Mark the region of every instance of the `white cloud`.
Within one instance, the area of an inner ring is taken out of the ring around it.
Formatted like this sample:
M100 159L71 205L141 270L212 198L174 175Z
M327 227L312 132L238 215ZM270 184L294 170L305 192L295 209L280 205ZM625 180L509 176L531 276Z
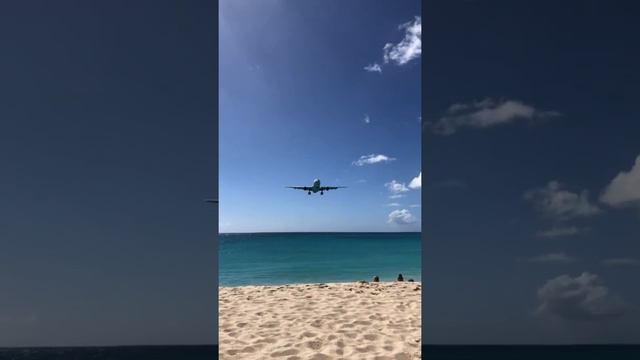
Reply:
M570 263L576 261L576 259L567 255L563 253L549 253L551 254L546 254L534 257L528 259L529 262L540 263L558 263L563 264Z
M548 281L536 292L540 303L536 312L540 315L550 315L566 320L588 320L593 321L620 315L624 312L626 307L623 301L619 298L610 294L608 289L597 275L585 272L574 278L568 275L562 275Z
M389 198L392 199L396 199L405 197L405 195L403 194L397 194L393 195L390 195Z
M357 166L361 166L379 163L389 162L397 159L381 154L371 154L369 155L364 155L362 156L357 160L352 163Z
M455 133L458 128L466 127L475 128L485 128L510 123L521 120L532 120L543 119L560 115L560 113L553 111L541 111L518 100L504 100L498 101L488 98L481 101L475 101L471 103L460 103L451 105L443 117L434 123L428 123L434 133L442 135L450 135Z
M395 210L391 212L388 216L388 223L393 223L402 225L409 224L416 222L416 218L406 209L401 209L403 210Z
M584 190L579 194L562 189L562 185L557 181L550 181L545 188L534 189L526 191L524 195L525 199L531 201L543 212L547 215L560 220L565 220L576 217L583 217L595 215L602 211L588 200L588 191Z
M635 160L635 162L631 169L627 172L622 171L615 177L605 189L599 200L613 207L622 207L627 206L640 205L640 154Z
M537 234L539 237L548 238L554 238L570 236L576 235L582 233L588 232L590 228L582 228L574 226L557 226L548 230L542 231Z
M611 259L606 259L602 261L603 264L609 266L633 266L640 265L640 260L635 259L631 258L609 258Z
M389 203L385 206L393 207L397 207L402 206L399 203L395 202L391 203Z
M368 124L372 121L371 120L369 116L367 115L365 115L364 120L365 123Z
M385 184L390 193L394 194L398 194L409 191L409 189L404 183L400 183L395 180L393 180L390 182Z
M421 206L421 204L412 204L410 205L409 206L409 207L414 208L422 207Z
M421 187L422 182L421 175L421 171L418 176L412 179L408 186L412 189L420 189Z
M399 29L405 31L405 35L401 42L397 44L388 43L383 47L384 55L384 62L387 63L391 61L395 62L398 65L403 65L421 56L421 17L416 16L414 20L403 24L399 26Z
M375 63L371 64L370 64L364 67L364 71L365 70L369 72L376 72L380 73L382 72L382 68L379 64Z

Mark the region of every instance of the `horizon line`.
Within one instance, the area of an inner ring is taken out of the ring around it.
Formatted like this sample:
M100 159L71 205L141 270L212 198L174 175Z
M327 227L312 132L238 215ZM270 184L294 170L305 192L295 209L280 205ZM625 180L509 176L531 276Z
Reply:
M632 346L636 347L640 346L640 343L578 343L556 344L545 343L529 344L517 343L519 344L502 344L498 343L484 344L421 344L422 347L429 347L433 346L444 347L493 347L497 346L506 347L532 347L536 346L543 347L588 347L611 346ZM31 349L38 348L42 349L47 348L111 348L134 347L219 347L219 343L212 343L206 344L200 343L202 344L146 344L132 345L128 344L118 345L44 345L26 346L22 345L14 346L0 346L0 349Z
M422 233L422 231L254 231L252 232L218 232L219 236L221 234L292 234L296 233L313 234L341 234L348 233L373 234L396 233Z

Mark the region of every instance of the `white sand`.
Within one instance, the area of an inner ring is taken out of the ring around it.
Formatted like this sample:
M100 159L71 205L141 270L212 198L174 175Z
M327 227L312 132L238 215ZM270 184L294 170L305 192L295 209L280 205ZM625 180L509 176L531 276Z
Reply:
M284 359L291 360L314 359L374 359L381 360L420 359L421 323L421 284L412 282L316 284L277 286L225 287L219 289L219 349L220 359Z

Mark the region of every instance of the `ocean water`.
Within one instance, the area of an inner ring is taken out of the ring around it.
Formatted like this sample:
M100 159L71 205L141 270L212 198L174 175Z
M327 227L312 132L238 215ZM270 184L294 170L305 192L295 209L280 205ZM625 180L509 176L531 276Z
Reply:
M636 345L581 345L569 346L565 345L551 346L529 346L525 345L511 346L500 345L480 346L471 345L465 346L446 346L428 345L422 347L422 358L433 360L550 360L558 359L563 360L633 360L640 359L640 346Z
M427 345L422 347L422 358L432 360L551 360L555 359L568 360L635 360L640 359L640 345L596 345L562 346L445 346ZM133 346L111 347L69 347L47 348L0 348L0 360L206 360L218 359L218 346L209 346Z
M383 281L395 280L400 272L406 280L412 278L417 281L421 281L421 240L420 233L253 233L251 234L219 234L219 286L272 285L306 283L348 282L360 280L370 281L376 274Z
M218 358L218 347L213 345L204 345L202 346L125 346L103 347L64 347L20 348L0 348L0 360L210 360Z

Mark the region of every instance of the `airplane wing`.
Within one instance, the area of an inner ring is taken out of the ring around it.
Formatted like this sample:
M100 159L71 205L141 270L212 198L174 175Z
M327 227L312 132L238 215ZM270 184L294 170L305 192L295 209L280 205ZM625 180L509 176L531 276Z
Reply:
M321 191L325 191L337 189L342 188L346 188L346 186L323 186L319 188Z
M311 187L303 186L287 186L287 188L289 188L301 190L307 191L311 190Z

